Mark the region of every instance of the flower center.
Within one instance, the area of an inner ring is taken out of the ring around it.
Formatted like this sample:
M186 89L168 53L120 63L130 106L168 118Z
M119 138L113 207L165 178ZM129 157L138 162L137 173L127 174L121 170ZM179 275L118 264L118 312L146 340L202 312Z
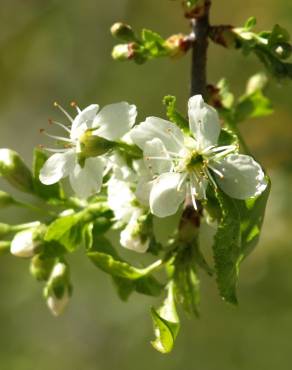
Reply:
M204 158L201 154L194 150L193 150L191 151L190 151L185 159L184 164L186 170L189 171L200 170L204 164Z

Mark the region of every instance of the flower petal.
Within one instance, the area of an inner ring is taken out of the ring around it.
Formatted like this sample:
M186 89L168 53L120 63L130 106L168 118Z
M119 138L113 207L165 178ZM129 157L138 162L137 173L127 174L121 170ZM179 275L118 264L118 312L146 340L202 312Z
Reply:
M72 124L71 128L71 132L70 136L72 140L77 139L88 129L92 127L92 124L95 117L100 107L96 104L92 104L87 107L79 113L78 114L75 118Z
M149 206L149 202L150 194L154 181L152 180L151 182L148 176L144 176L140 178L137 185L135 194L137 198L142 205L150 207Z
M100 191L101 185L102 187L103 174L105 166L104 161L100 158L89 158L85 160L85 164L83 168L77 163L74 168L74 169L70 174L70 183L75 193L81 198L87 198L91 195Z
M166 120L161 119L156 117L148 117L145 121L136 126L131 130L130 135L135 144L143 150L147 141L157 138L161 140L167 150L177 153L184 148L184 138L182 133L180 129L174 124Z
M172 167L172 162L166 149L162 141L158 138L155 138L146 142L144 148L144 156L145 164L151 174L155 175L171 171Z
M137 114L137 110L135 105L131 105L126 102L121 102L119 103L111 104L104 107L97 115L94 120L93 127L98 127L92 134L97 135L109 140L115 140L120 138L127 133L128 130L134 125L136 118Z
M212 107L205 103L201 95L195 95L189 99L188 106L188 112L189 118L190 128L198 144L198 149L203 149L209 146L217 144L221 128L218 114L216 110Z
M130 184L124 181L122 181L114 177L112 177L108 182L108 204L110 208L114 211L115 218L122 221L127 222L131 219L133 212L134 206L133 208L132 204L135 199L135 195L130 188Z
M217 183L226 194L237 199L247 199L251 197L254 197L260 194L266 189L267 183L264 173L261 167L252 157L245 155L232 154L227 156L218 163L213 165L216 169L222 173L223 177L222 179L219 175L215 175Z
M179 173L164 173L157 178L154 182L150 194L150 208L152 213L158 217L166 217L176 213L180 205L185 198L186 192L185 184L181 185L184 175Z
M75 162L75 150L69 150L64 153L57 153L51 156L45 163L40 172L39 178L42 183L46 185L50 185L55 183L59 181L60 179L65 177L69 175L69 173L73 170Z

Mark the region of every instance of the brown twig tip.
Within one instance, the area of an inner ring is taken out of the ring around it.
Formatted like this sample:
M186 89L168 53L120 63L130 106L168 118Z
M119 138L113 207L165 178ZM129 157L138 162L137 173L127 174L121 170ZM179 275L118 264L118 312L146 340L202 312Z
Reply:
M48 118L48 122L50 126L51 125L53 124L53 120L50 118Z
M70 104L70 106L76 108L77 106L77 102L75 101L71 101Z
M45 132L45 129L44 128L40 128L39 131L40 135L41 134Z

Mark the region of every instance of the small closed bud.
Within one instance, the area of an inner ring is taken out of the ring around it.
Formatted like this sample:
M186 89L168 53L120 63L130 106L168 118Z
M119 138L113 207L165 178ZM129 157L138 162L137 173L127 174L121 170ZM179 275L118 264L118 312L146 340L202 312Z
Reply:
M10 247L10 242L8 241L0 241L0 256L9 253Z
M110 141L106 139L96 135L94 135L92 131L88 130L80 137L79 141L80 143L81 157L85 158L94 157L102 155L106 153L111 149L112 149L116 146L115 142Z
M3 238L4 237L12 231L12 229L11 225L3 223L0 223L0 238Z
M30 171L22 160L18 153L10 149L2 148L0 151L0 175L8 181L11 185L20 190L26 192L32 192L33 188L33 182L32 175Z
M249 95L259 90L263 90L267 84L268 83L268 79L265 73L260 73L253 75L248 81L246 89L246 93Z
M46 299L48 307L54 316L59 316L64 310L67 305L72 289L69 280L69 268L66 264L62 262L58 262L53 268L49 278L49 280L44 290L44 295Z
M168 52L169 52L169 56L174 57L178 57L182 56L191 48L192 42L186 35L182 34L177 34L170 36L165 42L165 46Z
M40 281L47 281L49 278L55 263L55 258L48 258L41 255L36 255L32 258L30 266L30 273L31 273L33 277Z
M15 201L13 197L9 194L5 192L1 191L0 192L0 208L2 208L15 204Z
M137 43L131 42L133 43L125 44L119 44L115 46L114 47L112 53L112 57L114 60L123 61L134 59L135 59L138 54L137 50L138 52L139 47Z
M16 255L14 256L25 258L29 258L42 251L43 245L43 239L45 232L45 228L42 224L41 226L34 227L17 233L14 237L12 241L10 250L11 254Z
M124 23L120 22L116 22L118 23L114 23L111 28L111 34L116 38L122 41L128 42L135 41L136 39L133 29L128 25Z

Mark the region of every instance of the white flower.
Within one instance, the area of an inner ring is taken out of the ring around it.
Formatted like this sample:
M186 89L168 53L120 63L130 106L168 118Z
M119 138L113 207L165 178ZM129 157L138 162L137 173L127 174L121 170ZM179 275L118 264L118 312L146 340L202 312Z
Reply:
M95 104L89 106L82 111L77 107L78 114L74 119L61 107L57 105L69 119L71 123L71 129L59 122L51 121L67 131L69 137L63 137L47 135L59 141L66 143L66 147L61 149L47 149L48 151L55 152L46 162L40 172L40 181L44 184L51 185L68 176L72 187L76 194L81 198L86 198L92 194L100 191L105 167L105 160L103 154L97 157L85 159L84 163L82 166L77 159L81 151L80 139L83 137L87 130L90 130L91 134L108 140L116 140L120 138L134 125L137 113L136 107L125 102L122 102L106 106L98 112L99 106Z
M238 149L232 145L218 147L218 141L221 129L218 115L215 109L205 103L200 95L189 98L188 110L190 131L192 136L186 136L174 123L155 117L149 117L142 123L131 130L131 139L144 151L144 158L152 177L139 185L137 191L138 200L142 195L143 201L148 200L152 213L159 217L165 217L175 213L188 194L191 196L195 208L197 208L196 199L205 199L208 182L212 183L215 187L219 185L222 190L231 197L239 199L245 199L259 195L267 186L264 173L258 163L254 161L252 157L235 153Z
M140 253L145 253L149 246L149 238L144 239L141 234L142 233L141 224L139 220L145 213L145 211L138 203L134 192L129 182L127 182L112 176L108 183L108 201L109 207L113 210L116 220L127 226L122 231L120 235L120 242L122 246Z
M27 258L33 257L35 254L40 244L39 240L37 240L37 235L38 233L37 228L30 228L32 229L25 230L17 233L14 237L11 243L10 252L14 255L18 257Z

